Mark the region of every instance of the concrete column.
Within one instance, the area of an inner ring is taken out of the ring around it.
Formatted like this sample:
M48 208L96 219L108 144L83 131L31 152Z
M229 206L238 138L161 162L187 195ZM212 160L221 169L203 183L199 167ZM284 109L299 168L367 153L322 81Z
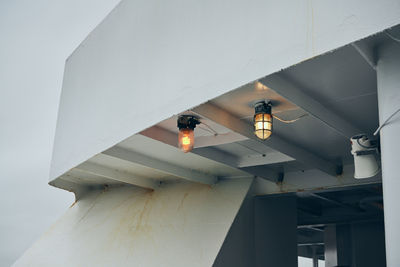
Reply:
M297 266L297 208L296 199L293 197L272 197L258 198L255 199L255 260L255 266L271 266L290 267Z
M399 210L400 194L399 195L400 186L400 113L398 113L380 130L381 144L382 178L383 182L384 213L385 223L386 249L387 266L394 267L400 265L400 214ZM378 93L379 119L381 124L400 107L400 44L393 41L390 44L384 45L378 49L377 75Z
M240 267L253 266L255 265L254 236L254 197L248 196L244 201L227 235L215 261L212 267L228 267L235 266Z
M325 227L324 235L325 251L325 267L346 266L352 266L352 250L351 229L349 225L330 225Z

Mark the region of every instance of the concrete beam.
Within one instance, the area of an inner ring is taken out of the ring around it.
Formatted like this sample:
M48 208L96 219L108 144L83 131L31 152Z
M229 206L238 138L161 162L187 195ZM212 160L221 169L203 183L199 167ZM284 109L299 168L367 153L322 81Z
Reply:
M200 148L213 146L232 143L240 141L246 140L247 138L233 132L230 132L222 134L196 137L194 148ZM140 134L173 146L178 147L177 141L178 137L177 133L168 130L158 126L154 126L140 132Z
M89 162L85 162L77 166L75 170L87 173L106 178L125 183L133 185L144 188L153 190L158 187L158 182L152 179L138 176L133 174L129 174L125 172L122 172L103 166Z
M211 175L197 171L191 170L162 161L139 153L122 148L118 147L113 147L101 153L120 159L131 162L172 175L181 178L194 182L205 184L215 184L218 180L216 176Z
M373 70L376 70L376 55L374 49L371 48L361 40L362 41L356 42L351 44L353 47L368 64Z
M279 179L280 175L277 171L269 170L266 168L260 169L242 166L240 165L246 165L247 160L243 162L243 159L237 157L212 147L201 147L194 149L190 152L217 162L239 169L252 175L260 177L264 179L276 182ZM157 126L155 126L141 132L141 134L164 143L172 146L177 147L177 135L172 132Z
M355 127L349 122L343 118L327 108L322 104L308 95L303 92L305 91L294 84L282 78L281 74L272 74L258 81L287 99L301 108L312 116L319 120L340 134L347 138L351 138L352 136L360 133L365 132Z
M337 176L337 166L333 163L323 159L319 156L314 154L287 141L274 134L268 140L264 141L259 140L254 134L252 125L251 125L209 102L192 109L192 111L219 124L248 138L258 142L261 146L268 146L289 156L308 166L318 169L332 176Z

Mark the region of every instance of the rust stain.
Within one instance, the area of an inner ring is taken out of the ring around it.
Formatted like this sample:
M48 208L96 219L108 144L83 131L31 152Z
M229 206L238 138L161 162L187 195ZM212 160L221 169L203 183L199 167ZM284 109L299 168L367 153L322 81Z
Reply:
M183 207L184 202L188 195L189 195L186 191L180 203L180 205L179 205L177 210L181 210Z
M99 193L95 198L92 203L90 207L85 213L79 220L77 223L78 224L87 216L97 203L97 199L107 190L105 189Z
M138 220L135 229L136 231L140 231L147 230L144 228L148 228L148 221L151 209L152 209L153 201L153 192L151 191L152 192L147 192L145 193L146 199L142 210L139 214Z
M326 188L324 187L315 187L317 188L313 188L313 190L323 190Z
M72 208L77 202L77 200L75 200L70 206L69 208Z

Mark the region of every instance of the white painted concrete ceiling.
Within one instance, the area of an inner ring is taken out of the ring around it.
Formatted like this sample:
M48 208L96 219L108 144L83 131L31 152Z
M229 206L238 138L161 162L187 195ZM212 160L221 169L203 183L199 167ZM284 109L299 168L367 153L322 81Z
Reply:
M166 171L158 168L157 164L149 165L100 153L87 162L119 172L159 182L176 182L185 177L178 173L168 171L179 168L219 179L225 179L248 176L262 176L266 179L276 181L275 173L288 173L313 169L313 167L302 163L302 159L296 159L270 146L268 142L260 143L225 123L221 124L211 119L198 114L196 108L179 113L198 116L202 123L195 130L196 145L192 153L182 153L177 147L177 130L176 122L178 115L173 116L117 144L115 148L164 164L170 168ZM321 104L325 108L369 135L378 127L378 119L375 71L351 44L301 63L279 72L280 77L294 85L303 93ZM229 114L251 130L254 112L253 105L257 100L267 99L272 101L272 113L279 118L286 120L300 119L292 123L284 123L274 118L273 134L296 148L311 154L328 162L343 164L352 164L349 139L337 129L309 113L291 101L282 96L267 84L262 83L265 78L245 85L209 101L206 105L212 105ZM100 175L82 172L79 168L70 170L63 179L74 183L87 185L100 184L115 184L122 183ZM386 41L382 34L361 41L371 46L375 40ZM344 175L349 178L349 172Z

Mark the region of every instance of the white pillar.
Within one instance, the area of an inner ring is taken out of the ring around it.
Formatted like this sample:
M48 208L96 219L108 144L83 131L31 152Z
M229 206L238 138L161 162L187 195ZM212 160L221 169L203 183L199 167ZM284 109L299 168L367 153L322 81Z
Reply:
M400 214L399 210L400 194L400 120L400 113L398 113L380 130L381 142L381 151L384 208L387 266L392 267L399 266L400 262ZM378 93L379 119L381 124L400 107L400 43L393 42L380 47L378 51L377 75Z

